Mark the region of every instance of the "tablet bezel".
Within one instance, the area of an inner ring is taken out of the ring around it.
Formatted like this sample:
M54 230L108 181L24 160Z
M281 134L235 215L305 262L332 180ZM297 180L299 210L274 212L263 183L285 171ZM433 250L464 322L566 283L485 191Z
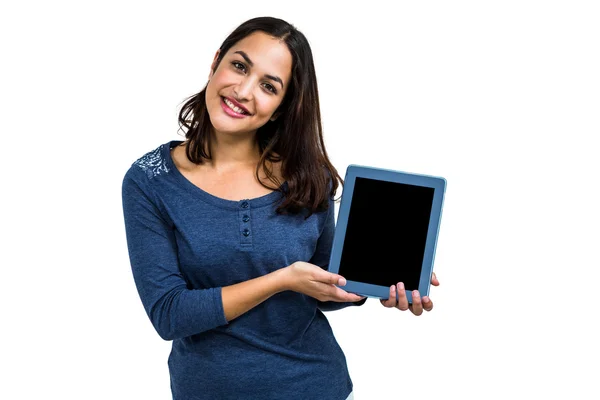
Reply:
M436 249L446 184L446 179L439 177L366 166L352 164L347 167L341 200L330 258L328 271L338 274L351 204L357 177L394 182L411 185L433 188L434 192L422 266L418 289L421 296L428 296ZM388 300L389 296L390 286L397 283L391 281L389 286L383 286L354 281L347 279L347 284L340 287L345 291L364 296ZM412 292L406 289L407 300L412 304Z

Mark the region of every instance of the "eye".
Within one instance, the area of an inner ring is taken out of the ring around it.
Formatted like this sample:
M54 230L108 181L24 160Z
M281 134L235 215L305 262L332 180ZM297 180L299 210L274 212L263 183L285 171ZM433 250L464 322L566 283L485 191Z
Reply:
M264 87L269 91L275 94L277 94L277 91L274 86L268 83L267 84L266 82Z
M246 66L242 63L237 61L233 61L231 64L237 69L241 71L243 70L244 71L246 70Z

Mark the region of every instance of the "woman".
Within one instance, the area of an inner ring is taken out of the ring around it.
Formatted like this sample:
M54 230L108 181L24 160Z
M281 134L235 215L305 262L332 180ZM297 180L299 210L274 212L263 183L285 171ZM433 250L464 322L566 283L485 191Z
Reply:
M366 299L334 286L346 284L343 277L326 271L334 232L334 196L341 178L328 159L322 136L317 85L311 50L303 34L283 20L265 17L248 20L229 35L215 55L206 88L186 101L178 117L187 141L170 141L137 159L123 179L123 203L127 240L134 280L148 316L161 338L174 341L168 361L174 400L211 399L311 399L340 400L351 398L353 386L344 355L323 312L364 304ZM404 290L399 290L399 301L392 286L389 299L380 303L387 307L409 309ZM430 299L413 294L412 312L417 315L434 307Z

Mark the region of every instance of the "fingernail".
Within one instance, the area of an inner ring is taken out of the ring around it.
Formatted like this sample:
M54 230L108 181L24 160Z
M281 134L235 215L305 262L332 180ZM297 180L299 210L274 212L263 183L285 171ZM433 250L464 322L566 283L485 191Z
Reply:
M413 294L412 292L413 297L418 298L419 296L419 292L415 290L414 292L413 290Z
M344 286L346 285L346 281L345 278L339 278L338 283L339 286Z
M400 290L404 290L404 288L405 288L403 283L401 281L398 285L398 289Z
M425 303L429 302L429 298L427 296L423 296L425 297L422 297L422 301Z
M390 287L392 291L393 293L395 290L395 286L393 285Z

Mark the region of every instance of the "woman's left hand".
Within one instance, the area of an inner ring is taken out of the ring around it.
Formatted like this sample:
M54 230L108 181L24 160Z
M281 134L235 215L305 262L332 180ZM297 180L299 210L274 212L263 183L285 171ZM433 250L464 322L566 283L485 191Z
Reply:
M414 315L419 316L423 313L423 310L427 311L431 311L433 307L433 303L428 296L420 297L420 294L417 289L412 291L412 304L408 303L403 282L400 282L396 285L390 287L390 292L389 299L386 300L380 299L381 304L387 308L397 308L402 311L410 310ZM439 282L434 271L431 278L431 284L434 286L439 286ZM398 301L396 301L396 290L398 293Z

